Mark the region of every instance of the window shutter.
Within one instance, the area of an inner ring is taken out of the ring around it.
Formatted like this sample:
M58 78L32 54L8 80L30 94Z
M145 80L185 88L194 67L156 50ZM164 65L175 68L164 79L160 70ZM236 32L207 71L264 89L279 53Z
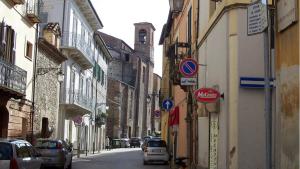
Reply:
M11 55L10 62L14 64L15 63L16 53L16 38L17 34L13 29L12 32L12 40L11 38L12 42L11 45L12 43L12 50Z

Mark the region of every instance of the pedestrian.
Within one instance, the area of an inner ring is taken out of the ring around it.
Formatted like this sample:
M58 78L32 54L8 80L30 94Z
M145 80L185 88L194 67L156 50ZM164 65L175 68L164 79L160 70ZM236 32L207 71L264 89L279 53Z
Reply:
M106 136L106 141L105 139L106 146L106 150L109 150L110 148L110 140L108 136Z

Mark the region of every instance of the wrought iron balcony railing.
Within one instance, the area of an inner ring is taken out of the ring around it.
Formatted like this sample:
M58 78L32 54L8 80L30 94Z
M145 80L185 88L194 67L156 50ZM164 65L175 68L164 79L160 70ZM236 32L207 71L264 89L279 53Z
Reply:
M23 95L24 96L26 92L26 86L27 76L27 72L24 70L15 65L8 63L2 59L0 59L0 87L6 90L7 90L18 93L19 95Z
M63 32L63 34L61 48L73 48L80 52L84 56L86 61L93 66L94 62L94 57L93 51L90 46L86 41L84 37L81 35L76 33L68 32Z
M93 109L93 102L91 98L89 98L85 95L80 92L81 91L75 90L76 91L69 89L67 89L68 93L67 91L68 98L67 96L69 104L74 104L79 106L90 111L94 110Z

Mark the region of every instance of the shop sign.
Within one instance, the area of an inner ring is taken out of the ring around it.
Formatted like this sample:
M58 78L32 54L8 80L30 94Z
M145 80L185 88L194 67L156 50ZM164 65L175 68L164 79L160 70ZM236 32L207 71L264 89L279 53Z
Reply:
M213 103L217 102L220 97L220 93L216 90L212 88L203 88L196 90L194 93L195 99L200 102L205 103Z
M285 29L293 23L297 21L297 4L296 0L279 0L277 6L277 13L278 31L280 32Z

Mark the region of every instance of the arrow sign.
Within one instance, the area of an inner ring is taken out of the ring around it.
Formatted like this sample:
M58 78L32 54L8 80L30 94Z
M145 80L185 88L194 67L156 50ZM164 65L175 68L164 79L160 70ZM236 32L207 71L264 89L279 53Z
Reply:
M179 69L181 73L184 77L191 77L195 75L198 71L198 65L197 61L193 60L195 59L187 58L189 59L185 59L180 62Z
M167 99L163 101L162 106L162 107L168 111L173 107L173 101L169 99Z

